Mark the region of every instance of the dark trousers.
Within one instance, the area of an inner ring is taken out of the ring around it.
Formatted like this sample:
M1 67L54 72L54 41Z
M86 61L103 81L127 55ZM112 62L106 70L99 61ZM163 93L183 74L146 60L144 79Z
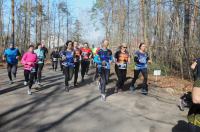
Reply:
M101 78L100 79L100 89L102 94L105 94L106 84L107 83L110 72L110 69L100 68L98 68L98 71Z
M188 125L189 129L189 132L200 132L200 127L196 126L193 125L189 123Z
M52 61L52 66L53 70L57 70L58 61Z
M69 86L69 82L72 78L74 73L74 68L72 67L62 67L64 68L63 71L64 69L65 81L65 86Z
M96 71L94 77L94 82L99 76L98 69L96 65Z
M78 83L77 82L79 70L80 64L80 62L75 62L74 73L74 84Z
M35 75L36 74L28 70L24 70L24 75L26 83L27 82L29 82L29 88L30 90L33 84L33 82Z
M123 89L124 84L126 80L127 69L119 69L117 66L117 73L115 73L119 75L117 75L118 79L117 84L116 83L117 88L119 88Z
M35 80L38 80L36 81L41 82L42 72L42 71L44 64L42 63L40 64L36 64L36 68L35 66L36 71L35 76Z
M117 78L119 78L118 71L118 66L119 65L115 64L115 72L117 76Z
M90 61L88 61L82 60L81 63L81 75L83 79L85 75L87 73L89 69Z
M146 90L148 90L148 86L147 82L148 76L147 68L143 68L145 69L135 70L134 71L134 79L133 77L131 85L134 86L137 79L138 79L140 72L141 72L144 78L142 88Z
M9 79L12 81L12 73L13 75L16 79L17 68L17 64L9 64L8 62L7 66L7 70Z
M63 71L63 64L62 66L63 61L61 60L59 61L60 65L61 71Z

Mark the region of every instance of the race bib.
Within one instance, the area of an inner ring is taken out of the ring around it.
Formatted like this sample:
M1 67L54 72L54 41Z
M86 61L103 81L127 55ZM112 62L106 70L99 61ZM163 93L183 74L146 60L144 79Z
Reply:
M118 65L119 69L127 69L127 64L120 64Z
M35 68L31 68L31 73L35 73L36 71L36 69Z
M58 58L53 58L53 61L58 61Z

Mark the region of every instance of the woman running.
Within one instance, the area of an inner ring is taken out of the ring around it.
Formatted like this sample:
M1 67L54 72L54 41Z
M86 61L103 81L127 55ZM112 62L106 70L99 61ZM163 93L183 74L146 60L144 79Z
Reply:
M42 69L43 71L44 62L45 58L44 49L43 51L41 43L38 43L36 48L38 49L34 50L34 52L37 56L37 60L38 59L35 69L36 67L35 79L38 85L41 85Z
M33 82L35 75L36 70L35 67L36 69L37 56L34 52L34 46L32 45L30 45L28 50L29 51L25 53L22 58L21 62L24 67L24 76L25 78L24 85L27 85L28 83L28 95L31 95L31 90L33 83Z
M108 82L108 80L110 72L110 65L112 61L112 52L109 48L108 50L109 41L108 40L104 40L102 46L102 47L97 53L97 54L94 59L94 62L97 64L98 72L100 75L100 82L99 86L101 93L101 98L104 102L106 99L106 95L105 88L106 90L106 85Z
M134 74L134 78L132 80L130 88L131 91L134 92L136 88L135 85L135 83L139 76L140 72L141 72L144 78L143 83L143 85L141 91L142 94L147 95L148 93L148 86L147 82L148 76L148 72L147 67L148 69L148 63L151 63L150 57L149 57L147 52L146 51L146 45L143 43L142 42L139 46L139 50L135 52L134 57L135 67Z
M87 74L89 69L90 61L90 60L92 57L92 52L90 48L89 47L88 43L84 43L84 47L81 49L82 53L81 58L82 56L81 66L81 70L82 82L84 82L84 78L85 74Z
M65 89L68 93L69 91L69 82L72 78L74 73L74 59L75 55L74 54L73 45L72 41L67 41L66 44L66 49L63 53L62 55L63 65L65 67L63 67L65 78Z
M116 52L114 56L115 58L115 62L116 66L115 64L116 67L115 68L118 79L115 90L115 94L116 93L118 92L118 88L119 89L123 90L124 84L126 80L127 68L127 64L130 63L130 58L129 54L127 50L127 46L126 43L124 43L120 46L120 50Z

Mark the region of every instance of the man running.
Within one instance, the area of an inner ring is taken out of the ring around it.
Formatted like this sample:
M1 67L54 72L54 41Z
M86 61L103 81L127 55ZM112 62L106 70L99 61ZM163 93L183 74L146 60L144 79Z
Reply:
M142 87L141 92L142 94L147 95L148 93L148 86L147 82L148 76L147 68L148 66L148 62L151 63L150 59L146 51L146 45L144 43L140 43L139 48L139 50L135 52L134 57L135 66L134 75L134 79L133 77L132 82L130 88L130 89L132 92L135 91L136 87L135 88L135 83L139 76L140 72L141 72L144 78Z
M101 99L105 101L106 99L106 92L105 94L106 85L108 82L108 80L110 72L110 65L112 61L112 52L109 48L108 50L109 41L108 40L104 40L102 44L102 48L97 52L97 54L94 59L95 63L99 66L96 67L98 67L98 71L100 75L101 78L100 81L101 98Z
M9 84L12 84L13 82L12 73L15 79L16 78L17 70L18 60L21 55L17 47L16 49L14 46L14 44L10 44L9 46L10 47L6 49L3 54L3 58L4 62L6 59L7 65L7 69L8 75L10 82L9 80Z
M54 52L53 50L50 56L52 61L52 66L53 70L57 71L55 70L57 70L58 61L60 57L60 55L58 49L59 48L54 48Z
M36 68L35 79L38 85L41 85L42 69L43 71L44 62L45 58L44 49L43 51L41 43L39 43L37 44L37 48L38 49L34 50L34 52L37 56L38 62L37 60Z
M81 55L82 60L81 63L81 70L82 82L84 82L84 78L85 74L87 74L89 69L90 61L90 60L92 57L92 52L90 48L89 47L88 43L84 43L84 47L82 48L81 49L82 54Z
M75 59L74 62L75 65L74 70L74 86L77 86L78 85L77 82L79 70L81 58L81 54L82 54L81 50L79 49L79 45L77 41L74 41L73 45L74 44Z

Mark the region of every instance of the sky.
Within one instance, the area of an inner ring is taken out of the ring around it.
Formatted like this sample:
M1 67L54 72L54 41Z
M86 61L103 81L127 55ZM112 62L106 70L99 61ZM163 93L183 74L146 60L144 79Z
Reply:
M69 5L70 9L72 15L76 17L82 24L84 38L90 42L88 43L97 43L103 39L104 35L104 32L105 31L99 29L104 29L102 28L98 29L100 30L95 31L96 27L93 26L93 23L90 18L90 14L89 11L90 11L92 7L95 2L95 0L68 0ZM102 26L101 25L100 23L96 25L98 25L98 26Z
M88 43L96 43L100 42L103 38L104 37L104 33L103 28L99 28L100 30L95 31L96 27L93 26L93 23L90 18L90 14L89 12L91 9L96 0L67 0L71 16L73 16L74 21L77 19L81 22L83 31L83 36L84 40L88 41ZM4 0L5 4L4 2L5 8L4 6L5 11L4 13L5 13L4 17L5 21L9 21L8 20L10 16L10 14L9 13L7 14L6 12L11 12L11 8L10 10L11 4L11 0ZM56 2L66 1L66 0L50 0L50 2ZM99 27L101 27L101 24L95 23ZM19 0L16 0L16 2L19 2ZM44 2L48 0L42 0Z

